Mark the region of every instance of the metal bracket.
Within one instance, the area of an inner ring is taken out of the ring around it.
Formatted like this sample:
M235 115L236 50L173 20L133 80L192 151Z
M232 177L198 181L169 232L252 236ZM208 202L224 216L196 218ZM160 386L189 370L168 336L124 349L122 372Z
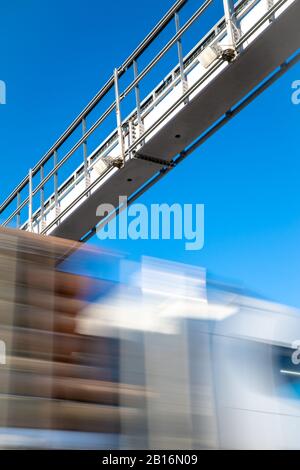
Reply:
M143 155L139 154L135 154L134 157L135 159L147 161L164 167L175 167L176 165L176 164L173 160L169 161L166 161L162 159L156 157Z

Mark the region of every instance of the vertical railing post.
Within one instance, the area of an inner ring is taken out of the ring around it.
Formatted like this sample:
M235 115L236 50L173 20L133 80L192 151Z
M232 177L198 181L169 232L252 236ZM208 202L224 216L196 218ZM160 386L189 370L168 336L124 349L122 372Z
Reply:
M274 5L274 0L266 0L267 8L267 10L270 10ZM275 17L274 13L270 18L269 21L271 24L274 21Z
M187 90L188 88L188 85L184 70L183 51L182 47L182 43L181 36L177 41L178 58L179 60L180 75L182 86L183 95ZM180 29L180 21L179 14L177 11L175 14L175 18L176 34Z
M141 104L140 89L140 85L138 82L135 87L135 91L136 107L137 111L138 131L138 136L141 137L144 132L144 124L142 119ZM133 65L134 79L135 81L138 76L138 65L136 60L133 60ZM134 123L133 126L134 128Z
M58 202L58 173L59 172L55 171L54 176L54 195L55 213L55 217L59 217L58 216L60 212ZM53 158L54 160L54 168L55 168L58 162L58 159L57 150L54 150Z
M17 195L17 209L19 208L21 200L20 197L20 193L18 190ZM20 228L20 210L17 214L17 228Z
M42 186L40 190L40 207L41 205L40 214L41 214L40 219L40 232L42 232L44 228L44 186ZM43 182L44 176L44 166L42 165L41 164L40 175L41 182Z
M138 82L135 87L135 94L137 113L137 117L139 133L140 138L144 131L144 127L141 114L141 105L140 90L140 86ZM138 76L138 65L136 60L134 60L133 63L134 81Z
M85 183L85 187L88 188L89 184L90 184L88 166L88 157L87 142L86 139L83 143L83 148L84 168L84 173ZM87 127L86 124L86 120L84 117L82 120L82 132L83 136L85 135Z
M227 34L228 38L228 42L227 46L234 48L237 40L237 35L238 29L236 19L235 17L234 2L233 0L223 0L224 13L226 25Z
M29 190L28 209L28 227L30 232L34 231L33 230L33 222L32 217L33 213L32 204L32 169L30 169L29 172L29 181L28 186Z
M116 106L116 116L118 132L118 136L120 149L120 157L122 161L122 166L124 166L125 162L125 151L123 134L122 123L120 104L120 95L119 90L118 75L118 71L116 68L114 71L115 98Z

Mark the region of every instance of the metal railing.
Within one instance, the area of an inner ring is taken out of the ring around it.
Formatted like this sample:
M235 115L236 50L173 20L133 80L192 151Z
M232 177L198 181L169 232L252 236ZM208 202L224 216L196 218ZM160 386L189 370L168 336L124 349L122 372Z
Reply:
M16 206L1 224L6 226L16 219L16 227L31 230L34 218L41 218L41 234L55 224L67 212L58 210L55 219L43 228L43 221L47 213L53 206L59 210L59 201L61 194L74 184L77 176L86 180L86 188L72 203L68 208L75 205L81 197L87 196L98 181L89 182L89 172L91 163L99 151L95 154L88 154L88 139L103 122L115 111L116 129L103 145L109 147L117 142L120 149L120 161L123 166L132 155L136 148L181 104L188 100L193 91L213 73L219 66L222 60L217 60L213 67L191 87L187 88L184 82L187 68L206 46L215 40L218 35L228 27L228 21L233 20L223 15L219 21L192 50L186 58L183 57L181 40L183 36L215 0L205 0L190 17L182 27L180 27L180 11L189 0L178 0L142 42L121 66L115 69L112 76L61 136L3 203L0 207L0 216L15 202ZM157 86L151 94L142 101L140 97L140 83L173 46L177 46L178 64L166 80ZM182 96L156 122L146 130L143 129L143 120L145 115L156 100L171 87L176 79L183 83ZM175 33L167 43L145 67L142 71L138 72L138 60L171 21L175 22ZM80 147L83 151L83 162L68 187L69 177L66 178L61 188L58 184L58 172ZM136 119L141 129L141 133L137 139L126 148L124 144L124 127L132 117ZM115 93L114 100L87 130L87 119L95 108L112 89ZM241 46L260 25L274 14L287 0L278 0L260 20L258 24L245 35L241 37L237 43L237 47ZM132 91L135 96L135 107L129 117L122 121L121 103ZM58 152L66 141L75 134L80 126L82 135L62 158L58 159ZM240 15L260 0L241 0L235 6L234 13L228 8L230 15ZM132 67L134 78L122 93L119 88L119 80ZM53 194L45 200L44 192L46 184L53 178ZM40 195L40 204L38 211L33 211L33 199L36 195ZM53 168L45 175L45 165L53 159ZM217 0L224 8L231 4L231 0ZM27 206L28 214L24 223L21 219L21 213ZM28 194L21 203L21 192L28 188ZM37 175L41 176L38 184L34 187L33 178Z
M35 166L1 205L0 210L0 216L5 210L14 200L19 198L21 192L24 188L32 186L30 181L45 165L54 155L73 133L77 130L80 125L85 129L85 122L87 117L104 97L115 85L115 77L113 74L110 78L83 110L74 120L66 130ZM21 204L18 204L17 208L3 224L6 225L27 205L35 194L44 187L51 177L55 175L62 166L74 153L81 145L86 144L89 137L100 125L105 119L116 107L116 100L109 107L97 120L88 131L84 132L82 136L71 149L53 168L47 176L42 178L41 182ZM136 62L139 57L169 23L176 14L188 0L178 0L142 42L117 70L117 75L118 79L125 73L128 68Z

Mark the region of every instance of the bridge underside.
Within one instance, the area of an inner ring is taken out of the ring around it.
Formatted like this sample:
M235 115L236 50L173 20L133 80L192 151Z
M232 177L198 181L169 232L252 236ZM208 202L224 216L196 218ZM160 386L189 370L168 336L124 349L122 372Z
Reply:
M203 89L195 96L162 127L138 152L137 157L150 157L168 162L188 146L258 85L300 47L300 30L299 26L300 10L300 0L293 4L272 23L242 52L238 56L235 61L226 67ZM136 158L128 162L125 167L119 170L83 202L57 226L48 234L75 240L79 240L101 220L96 214L97 206L102 203L109 203L117 207L120 195L125 195L129 198L161 169L160 164Z

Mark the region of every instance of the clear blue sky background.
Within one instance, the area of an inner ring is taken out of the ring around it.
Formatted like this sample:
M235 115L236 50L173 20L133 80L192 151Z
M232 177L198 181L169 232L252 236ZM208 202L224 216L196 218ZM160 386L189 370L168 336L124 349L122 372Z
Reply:
M185 251L183 241L114 241L104 245L127 253L136 258L144 254L204 266L216 277L235 281L268 298L300 307L300 195L299 182L300 170L299 147L300 107L291 104L291 82L300 78L299 64L190 157L139 200L147 204L155 202L205 203L205 248L198 252ZM0 126L1 200L5 197L51 145L111 74L113 67L120 64L149 31L171 5L173 0L143 2L136 0L106 2L99 0L0 0L0 42L1 46L0 77L7 85L7 104L0 107ZM95 237L92 242L100 243Z

